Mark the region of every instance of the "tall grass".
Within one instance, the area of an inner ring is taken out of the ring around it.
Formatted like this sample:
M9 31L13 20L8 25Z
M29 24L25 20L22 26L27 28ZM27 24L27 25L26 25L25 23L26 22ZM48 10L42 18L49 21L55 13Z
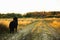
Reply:
M4 34L9 32L9 29L5 26L7 25L0 24L0 34Z

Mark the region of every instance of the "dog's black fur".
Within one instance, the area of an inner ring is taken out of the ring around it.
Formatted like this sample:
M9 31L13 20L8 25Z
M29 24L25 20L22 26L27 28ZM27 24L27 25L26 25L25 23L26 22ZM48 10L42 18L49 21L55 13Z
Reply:
M10 33L14 32L14 28L16 31L17 32L18 20L16 16L15 18L14 16L13 21L11 21L9 25Z

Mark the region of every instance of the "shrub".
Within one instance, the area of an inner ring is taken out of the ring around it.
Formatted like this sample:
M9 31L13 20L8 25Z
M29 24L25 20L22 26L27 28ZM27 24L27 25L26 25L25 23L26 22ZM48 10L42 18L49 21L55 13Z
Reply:
M9 31L9 30L5 25L1 24L0 25L0 34L4 33L8 33Z

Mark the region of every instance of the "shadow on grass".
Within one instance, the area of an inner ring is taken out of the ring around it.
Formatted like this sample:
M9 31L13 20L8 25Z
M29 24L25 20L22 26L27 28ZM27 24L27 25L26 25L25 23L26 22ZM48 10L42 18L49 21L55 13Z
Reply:
M2 34L9 33L9 28L7 28L4 24L0 24L0 34Z

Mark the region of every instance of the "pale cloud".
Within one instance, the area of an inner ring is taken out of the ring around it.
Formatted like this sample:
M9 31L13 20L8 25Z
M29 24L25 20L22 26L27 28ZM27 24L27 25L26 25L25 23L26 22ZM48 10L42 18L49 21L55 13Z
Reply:
M20 13L24 13L32 11L60 11L60 0L0 0L0 12L2 13L13 12Z

